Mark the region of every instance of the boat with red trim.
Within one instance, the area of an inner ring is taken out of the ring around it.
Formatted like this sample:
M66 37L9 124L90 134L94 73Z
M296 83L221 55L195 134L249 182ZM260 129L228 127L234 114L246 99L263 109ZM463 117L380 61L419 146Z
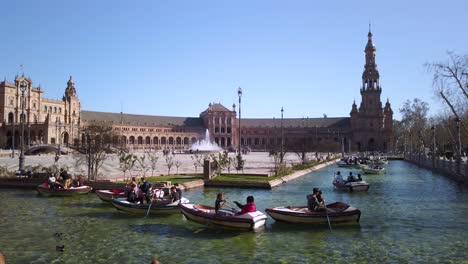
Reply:
M120 198L126 198L127 196L125 190L115 189L111 190L96 190L95 192L98 197L103 201L107 202L111 202L113 200L111 199Z
M62 188L51 188L48 183L44 182L43 184L37 186L37 190L41 195L56 196L67 196L80 195L87 194L91 192L92 188L91 186L84 185L76 187Z
M180 204L179 206L181 211L187 219L206 226L218 228L223 228L245 230L254 230L264 226L267 216L263 213L259 211L251 212L246 213L241 215L237 215L232 211L221 210L216 213L214 207L198 204Z
M150 204L133 203L128 201L127 198L118 198L112 200L112 204L116 209L132 213L143 214L147 214ZM180 212L179 206L179 201L171 203L169 202L168 198L164 199L153 199L150 210L149 214L157 214L176 213ZM180 201L181 204L189 203L189 200L183 197Z

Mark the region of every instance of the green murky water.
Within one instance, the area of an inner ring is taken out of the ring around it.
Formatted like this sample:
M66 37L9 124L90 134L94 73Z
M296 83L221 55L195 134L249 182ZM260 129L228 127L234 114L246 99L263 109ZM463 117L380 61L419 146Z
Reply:
M334 191L331 184L333 172L339 168L332 166L283 185L273 190L203 189L196 189L183 194L193 202L213 204L217 192L224 192L229 200L243 201L247 195L255 195L258 209L282 205L305 205L305 196L315 187L321 187L327 202L342 201L362 209L361 225L334 225L331 232L327 226L311 227L277 223L269 217L264 229L257 232L243 232L209 229L184 219L181 214L166 216L146 218L117 211L111 205L100 201L94 194L70 198L46 198L37 195L35 191L0 189L0 251L6 255L7 263L150 263L153 257L157 256L161 263L384 263L468 263L468 189L444 177L402 161L393 161L387 167L388 173L384 175L363 176L371 185L369 193L351 193ZM63 253L55 250L56 245L66 245ZM349 170L340 168L346 176ZM63 233L59 238L54 233Z

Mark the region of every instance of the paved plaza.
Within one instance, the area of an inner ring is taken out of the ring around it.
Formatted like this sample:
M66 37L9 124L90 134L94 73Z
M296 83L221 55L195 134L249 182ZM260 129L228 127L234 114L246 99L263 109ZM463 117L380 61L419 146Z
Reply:
M251 152L242 156L245 160L244 173L263 174L270 174L274 166L273 158L269 156L269 152ZM119 180L123 179L123 173L119 165L119 155L113 154L106 159L100 170L100 175L98 179ZM181 165L177 170L175 165L171 167L171 174L188 174L195 173L194 161L191 154L180 154L176 153L175 155L170 154L173 158L174 162L179 161ZM77 166L72 154L61 156L58 162L59 167L65 166L69 168L69 172L75 175L87 175L87 167L84 165ZM37 155L35 156L26 156L25 163L26 167L40 165L44 167L48 167L54 164L55 155ZM153 175L168 175L168 170L165 159L161 151L158 154L159 158ZM18 169L18 154L13 158L4 156L0 157L0 166L5 166L12 171ZM286 153L284 160L288 165L301 162L298 155L294 153ZM140 176L143 174L135 167L131 172L131 176ZM309 153L308 156L311 160L315 158L315 153ZM202 173L202 167L197 167L197 173ZM318 154L318 156L324 158L327 154ZM151 168L146 174L147 176L151 175ZM229 153L230 156L235 157L236 153ZM134 153L142 157L143 153ZM236 173L235 168L230 171ZM148 161L146 165L150 168ZM129 174L127 171L126 175L128 178Z

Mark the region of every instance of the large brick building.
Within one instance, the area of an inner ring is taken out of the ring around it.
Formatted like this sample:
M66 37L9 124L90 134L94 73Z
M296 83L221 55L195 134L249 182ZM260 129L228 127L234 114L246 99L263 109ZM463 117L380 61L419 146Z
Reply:
M81 110L74 82L70 76L62 101L43 98L41 87L33 87L32 79L17 76L12 84L6 80L0 83L0 147L5 148L18 148L20 143L21 91L21 83L26 86L25 97L25 144L78 144L84 140L84 135L80 129L92 122L105 123L110 124L119 142L132 149L153 148L188 149L192 143L204 138L207 128L212 140L225 149L236 149L239 145L239 124L235 104L229 109L219 103L212 103L197 117L177 117L138 115L119 113L110 113ZM389 101L382 108L380 77L375 61L376 49L372 39L372 33L369 31L367 44L365 48L365 65L362 77L361 100L359 108L353 102L350 117L296 118L275 119L253 118L241 118L240 144L254 150L278 150L282 147L288 151L377 151L388 151L393 149L393 114Z

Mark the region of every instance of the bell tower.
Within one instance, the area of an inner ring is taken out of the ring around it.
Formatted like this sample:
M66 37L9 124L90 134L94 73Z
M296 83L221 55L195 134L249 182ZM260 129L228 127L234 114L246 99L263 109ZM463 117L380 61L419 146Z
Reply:
M392 117L393 113L388 100L385 109L382 106L381 98L382 88L380 84L380 76L376 62L376 48L373 41L373 35L369 26L368 38L365 50L365 62L360 91L361 97L361 102L359 108L353 102L351 113L351 128L353 132L354 149L361 151L389 151L393 143L393 122Z

